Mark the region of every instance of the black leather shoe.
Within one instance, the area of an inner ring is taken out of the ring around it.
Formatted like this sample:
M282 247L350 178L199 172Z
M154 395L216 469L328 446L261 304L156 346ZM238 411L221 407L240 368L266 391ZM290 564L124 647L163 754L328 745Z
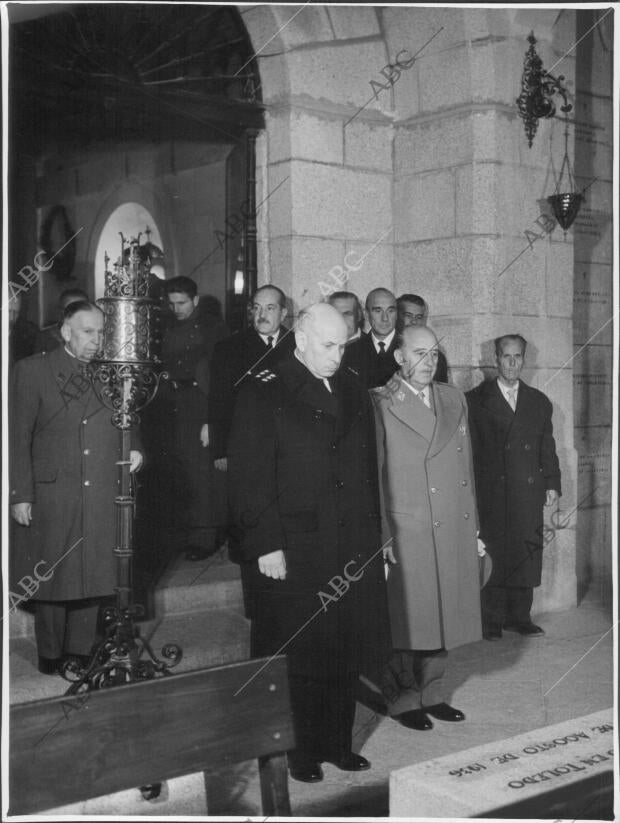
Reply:
M309 760L294 760L292 763L289 759L289 771L292 778L299 781L309 783L314 783L322 781L324 776L321 766L318 762Z
M368 770L371 766L370 762L364 757L353 752L350 752L339 760L328 760L327 762L333 763L338 768L342 770L355 772Z
M545 634L544 630L531 622L527 623L519 624L508 624L503 627L507 630L516 632L524 636L539 636Z
M494 641L502 639L502 629L493 627L493 628L483 629L483 638L489 641Z
M393 719L397 720L405 727L417 730L428 730L433 728L433 724L429 717L426 715L424 710L420 709L412 710L393 716Z
M58 673L62 663L62 658L50 658L39 656L38 659L38 671L43 674L52 675Z
M453 722L462 721L466 718L463 712L450 706L450 705L444 702L443 703L435 704L431 706L425 706L424 709L427 713L436 718L443 721Z

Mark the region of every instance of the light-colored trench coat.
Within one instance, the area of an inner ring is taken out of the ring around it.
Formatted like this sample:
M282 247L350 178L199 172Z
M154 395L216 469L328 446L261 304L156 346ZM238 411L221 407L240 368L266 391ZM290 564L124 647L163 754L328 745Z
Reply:
M384 542L391 536L397 565L391 565L388 578L388 598L394 649L425 650L451 648L481 639L479 563L477 551L477 514L466 401L462 392L453 386L431 383L435 416L396 374L385 386L371 391L375 411Z

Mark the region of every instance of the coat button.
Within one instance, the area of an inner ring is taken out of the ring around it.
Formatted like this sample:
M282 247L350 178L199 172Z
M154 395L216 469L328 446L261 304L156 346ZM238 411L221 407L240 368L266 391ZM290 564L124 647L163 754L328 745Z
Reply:
M344 487L344 481L340 480L338 480L337 482L336 480L335 487L339 489L340 489Z
M90 449L84 449L83 452L84 455L89 455L90 453Z
M332 442L331 445L332 450L335 451L337 450L337 444L336 442Z
M528 484L533 484L534 482L534 478L530 476L527 479Z
M466 480L462 480L461 483L462 486L466 486L468 485L468 481Z
M457 452L462 452L462 446L457 446Z
M470 514L466 512L463 516L465 520L469 519Z
M90 482L91 481L88 480L84 481L84 486L90 486Z
M83 419L82 422L83 425L86 425L87 423L87 419Z
M531 447L529 444L525 444L524 447L525 450L528 451L532 448Z
M437 520L433 522L433 525L436 529L437 528L441 525L441 521Z
M438 491L437 490L435 487L431 487L430 491L432 491L430 492L434 494Z

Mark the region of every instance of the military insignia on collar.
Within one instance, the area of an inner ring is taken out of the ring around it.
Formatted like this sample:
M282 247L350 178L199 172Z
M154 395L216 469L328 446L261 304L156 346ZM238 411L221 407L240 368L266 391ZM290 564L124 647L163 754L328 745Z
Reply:
M268 369L265 369L255 375L256 379L261 380L259 381L267 383L276 378L276 374L272 371Z
M398 400L403 401L405 400L405 394L402 390L398 392L396 396L397 396Z
M465 436L467 429L465 424L461 424L459 427L460 432L462 436Z

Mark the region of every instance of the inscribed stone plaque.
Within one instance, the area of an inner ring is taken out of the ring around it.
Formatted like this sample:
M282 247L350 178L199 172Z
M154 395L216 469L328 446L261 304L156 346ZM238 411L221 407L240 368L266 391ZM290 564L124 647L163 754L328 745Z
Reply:
M572 783L613 770L613 711L609 709L571 720L537 729L527 733L424 762L392 772L390 776L390 817L463 817L484 816L487 811L533 799L551 790L571 787Z

